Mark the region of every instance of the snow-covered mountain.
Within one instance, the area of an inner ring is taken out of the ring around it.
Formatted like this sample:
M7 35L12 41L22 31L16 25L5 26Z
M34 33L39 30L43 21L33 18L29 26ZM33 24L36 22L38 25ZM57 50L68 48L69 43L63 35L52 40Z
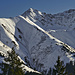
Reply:
M24 57L26 57L28 61L29 59L30 64L33 68L37 68L35 69L39 71L48 70L51 66L53 69L54 64L55 64L58 57L59 56L60 56L62 61L63 59L65 63L68 63L69 61L73 61L75 60L74 56L75 50L75 34L74 36L75 30L75 9L71 9L62 13L54 14L47 14L43 12L43 13L35 9L30 8L30 9L23 13L23 14L16 17L11 18L0 18L0 52L5 55L7 55L7 51L10 51L12 47L14 47L16 52L17 53L18 53L21 59L24 60ZM1 58L0 56L0 60L2 60Z

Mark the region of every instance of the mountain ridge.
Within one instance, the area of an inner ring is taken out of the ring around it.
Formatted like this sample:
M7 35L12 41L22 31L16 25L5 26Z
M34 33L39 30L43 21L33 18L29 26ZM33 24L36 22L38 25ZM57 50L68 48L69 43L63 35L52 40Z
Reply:
M23 13L23 14L13 18L1 18L0 21L0 40L3 44L3 45L1 43L0 46L0 51L3 51L1 52L6 53L6 49L8 51L13 47L15 48L16 54L17 52L23 61L25 56L26 58L27 56L28 61L29 59L30 64L33 68L37 68L35 69L39 71L48 70L51 67L53 67L56 61L58 56L61 56L61 60L64 60L65 63L68 63L69 61L73 61L75 60L73 56L75 52L74 46L75 42L74 40L75 36L73 35L75 31L74 28L75 27L74 24L74 16L72 19L72 17L68 19L64 17L63 17L60 15L59 14L55 15L43 13L37 10L35 10L31 8L30 9ZM40 70L40 64L44 64L43 65ZM73 21L72 25L70 25L72 21ZM8 46L8 48L5 47ZM63 21L65 20L66 22ZM4 45L5 45L6 46L2 46ZM60 14L62 14L61 12ZM63 14L65 14L64 12ZM69 24L68 22L69 20ZM2 49L4 50L1 50Z

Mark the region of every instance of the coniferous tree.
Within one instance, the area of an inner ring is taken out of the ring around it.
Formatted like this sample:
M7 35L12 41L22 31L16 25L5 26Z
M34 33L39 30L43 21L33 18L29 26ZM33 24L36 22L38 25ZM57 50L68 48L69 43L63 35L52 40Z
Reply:
M50 69L52 68L50 68L47 75L51 75L52 70Z
M2 62L0 65L0 67L3 73L0 75L25 75L23 69L22 71L23 67L20 66L24 63L22 62L21 62L19 58L18 57L18 56L13 49L11 52L6 52L8 53L8 57L4 58L4 61L6 62Z
M60 75L67 75L66 68L63 63L63 61L60 61L60 57L58 55L58 60L56 61L57 63L58 64L54 65L55 69L53 69L53 75L57 75L55 74Z

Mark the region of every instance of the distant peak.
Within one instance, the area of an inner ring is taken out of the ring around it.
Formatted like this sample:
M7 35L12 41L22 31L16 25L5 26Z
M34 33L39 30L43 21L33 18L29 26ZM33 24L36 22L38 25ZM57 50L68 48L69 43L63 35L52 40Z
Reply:
M43 14L39 11L35 9L31 8L30 8L22 14L23 17L24 15L24 17L28 15L31 15L31 12L34 17L34 14L39 15L37 14L41 15Z
M34 11L34 9L32 8L27 9L30 11Z
M34 9L32 8L30 8L21 15L24 16L24 17L34 11Z
M33 8L29 8L26 12L33 12L35 10Z
M34 13L38 12L38 10L31 8L30 8L26 11L29 12L36 12Z
M28 10L23 13L24 14L36 11L38 11L38 10L31 8L28 9Z
M67 13L75 12L75 9L70 9L67 11L64 12Z

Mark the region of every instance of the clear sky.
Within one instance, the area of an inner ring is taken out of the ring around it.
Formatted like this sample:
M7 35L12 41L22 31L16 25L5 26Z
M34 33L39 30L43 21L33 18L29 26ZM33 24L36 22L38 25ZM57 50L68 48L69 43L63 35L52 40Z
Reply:
M69 9L75 9L75 0L0 0L0 17L12 17L17 16L23 13L30 8L33 8L42 11L40 12L44 12L54 14L60 12L62 12Z

